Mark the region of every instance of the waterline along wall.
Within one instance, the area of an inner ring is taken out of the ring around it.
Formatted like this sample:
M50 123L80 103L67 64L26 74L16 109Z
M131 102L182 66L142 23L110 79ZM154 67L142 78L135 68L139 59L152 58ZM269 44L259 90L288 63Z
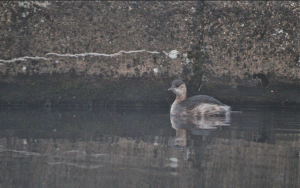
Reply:
M125 2L62 2L13 1L0 3L0 28L1 32L0 49L0 105L75 105L82 106L115 105L168 105L174 100L174 95L167 91L174 77L182 79L187 83L189 95L202 94L211 95L225 103L232 104L243 104L247 103L258 104L300 105L300 59L299 52L300 4L294 1L270 2L259 1L247 2L204 2L141 2L137 1Z

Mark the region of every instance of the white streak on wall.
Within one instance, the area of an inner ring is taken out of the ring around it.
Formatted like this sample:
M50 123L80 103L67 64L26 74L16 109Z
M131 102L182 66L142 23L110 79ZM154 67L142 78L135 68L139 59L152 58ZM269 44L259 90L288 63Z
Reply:
M93 56L99 56L112 57L120 55L123 53L127 54L134 53L146 52L154 54L158 54L161 52L154 51L138 50L134 51L121 51L117 53L113 54L109 54L95 53L89 53L73 54L65 54L53 53L49 53L45 54L48 55L46 56L53 55L61 57L76 57Z
M26 57L16 58L15 58L11 60L1 60L0 58L0 62L9 63L19 61L27 61L27 59L38 60L50 60L50 59L43 57L32 57L24 56Z
M28 61L26 59L22 58L15 58L11 60L0 60L0 62L11 63L11 62L20 61Z
M117 53L113 54L94 53L90 53L72 54L67 54L51 53L47 53L46 56L52 55L62 57L76 57L93 56L101 56L112 57L120 55L123 53L128 54L132 53L136 53L145 52L153 54L158 54L161 52L153 51L141 50L138 50L134 51L121 51ZM16 58L9 60L4 60L0 59L0 62L9 63L15 62L18 61L27 61L27 59L36 60L52 60L44 57L32 57L26 56L24 57ZM4 65L2 64L0 64L0 65Z

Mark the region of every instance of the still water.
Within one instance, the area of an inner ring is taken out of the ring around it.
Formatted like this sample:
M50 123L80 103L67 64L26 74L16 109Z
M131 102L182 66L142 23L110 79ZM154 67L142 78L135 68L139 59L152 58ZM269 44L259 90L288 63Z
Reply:
M29 109L24 107L0 108L0 187L22 187L38 188L47 187L51 188L68 187L74 188L91 187L137 187L174 188L178 187L217 188L226 187L230 188L255 187L300 187L299 153L300 145L300 108L233 106L234 113L229 118L182 119L170 118L169 108L95 108L91 109L61 108L43 108Z

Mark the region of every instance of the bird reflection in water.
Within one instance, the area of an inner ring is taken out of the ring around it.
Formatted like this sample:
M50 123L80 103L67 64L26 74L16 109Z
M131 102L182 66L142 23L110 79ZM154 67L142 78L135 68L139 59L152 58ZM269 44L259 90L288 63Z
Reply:
M169 145L173 147L174 148L179 148L186 147L187 143L187 132L189 132L194 135L201 135L205 137L211 133L213 131L215 131L219 129L223 126L229 126L230 124L230 114L229 114L225 116L176 116L171 115L170 118L172 126L176 131L176 136L169 141Z

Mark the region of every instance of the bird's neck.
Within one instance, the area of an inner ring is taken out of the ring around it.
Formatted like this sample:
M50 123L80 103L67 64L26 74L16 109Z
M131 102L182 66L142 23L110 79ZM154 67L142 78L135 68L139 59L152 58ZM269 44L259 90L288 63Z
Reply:
M176 95L176 97L175 101L180 102L184 101L186 98L186 93L180 95Z

